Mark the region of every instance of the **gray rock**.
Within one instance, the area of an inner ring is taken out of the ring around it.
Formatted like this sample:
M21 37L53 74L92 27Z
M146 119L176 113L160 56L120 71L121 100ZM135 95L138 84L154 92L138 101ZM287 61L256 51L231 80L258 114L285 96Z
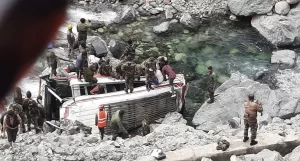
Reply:
M275 12L280 15L284 15L288 14L290 10L290 6L289 3L288 3L285 1L279 1L281 2L277 2L275 5Z
M126 47L126 43L124 41L116 40L111 40L109 43L109 49L111 53L112 53L115 58L120 58L122 54L125 47Z
M277 117L274 117L272 121L273 125L275 123L282 123L285 122L281 119Z
M295 66L296 62L296 53L294 51L290 50L281 50L279 51L273 52L271 59L271 63L286 64L290 66Z
M136 13L135 9L131 6L126 6L122 7L122 10L119 17L120 17L118 21L118 23L125 24L127 24L135 21L136 19Z
M165 7L165 15L166 19L172 19L174 15L173 16L173 12L172 14L173 7L168 5Z
M201 161L213 161L211 159L207 158L202 158Z
M299 161L300 159L300 146L299 146L295 148L291 153L286 156L285 157L285 161Z
M0 139L0 150L3 150L11 148L10 147L9 143L8 143L7 139Z
M283 121L288 125L292 125L294 123L289 119Z
M256 155L254 154L245 155L245 156L232 157L231 160L232 161L234 160L234 158L238 161L284 161L283 157L277 152L275 151L271 151L267 149L265 149L263 150L257 154Z
M44 156L37 156L37 160L40 161L49 161L49 158Z
M233 14L231 14L229 18L231 21L238 21L238 18Z
M176 112L171 112L167 114L162 122L162 124L171 124L169 125L178 124L187 124L187 122L180 113Z
M229 124L231 128L235 129L240 128L241 124L241 119L236 117L233 118L229 120L228 121Z
M69 134L72 135L76 134L76 133L80 132L80 131L79 127L75 126L73 126L69 128L68 131Z
M236 15L239 16L249 16L257 14L266 14L271 11L275 3L275 1L273 0L228 0L228 6L231 12Z
M87 140L87 143L93 144L91 143L97 143L99 139L98 137L92 136L93 137L89 137Z
M158 161L152 156L145 156L141 157L139 157L135 160L138 161Z
M162 12L156 9L151 9L150 12L153 16L154 15L161 13L159 12Z
M200 20L196 19L196 18L191 16L191 14L187 13L183 13L180 19L180 23L186 26L187 27L191 28L195 28L199 27L200 23Z
M292 4L296 4L300 2L300 0L287 0L287 3Z
M263 114L261 117L260 116L258 120L260 127L263 126L265 126L272 122L272 119L268 113Z
M262 103L264 109L264 113L268 113L272 117L278 117L287 119L296 114L298 109L297 103L297 99L295 99L287 93L283 92L279 90L271 90L267 85L259 83L249 79L245 76L238 74L232 74L231 78L220 86L215 93L219 95L214 103L210 104L205 103L196 113L193 119L193 124L197 126L197 128L205 131L214 130L216 131L218 125L227 124L227 121L234 117L242 117L244 114L244 110L243 103L246 101L249 94L254 94L256 99Z
M265 16L263 15L259 16L255 16L253 17L251 22L252 26L256 28L260 33L262 35L269 41L273 44L277 46L284 46L291 45L296 46L300 44L300 12L300 5L298 4L295 8L291 9L288 15L287 16L283 16L275 14L271 16Z
M168 31L170 24L170 22L164 22L158 25L153 27L153 32L157 34L164 33Z
M65 160L68 161L77 161L77 159L78 161L77 156L67 156Z

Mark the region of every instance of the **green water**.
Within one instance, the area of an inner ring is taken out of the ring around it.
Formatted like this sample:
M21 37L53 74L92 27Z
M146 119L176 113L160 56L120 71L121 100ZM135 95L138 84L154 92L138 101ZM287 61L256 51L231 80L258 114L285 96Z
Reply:
M207 67L212 66L219 77L220 84L227 80L232 72L239 72L246 75L251 78L255 77L257 73L265 70L270 61L271 51L274 50L273 46L269 43L252 28L249 21L237 22L224 21L214 22L201 26L198 30L192 31L188 29L182 29L176 32L162 35L157 35L152 32L153 26L158 25L160 21L153 20L147 21L141 19L131 24L116 27L104 28L100 30L103 38L109 41L113 39L126 41L129 37L135 40L139 43L137 55L141 62L151 54L155 56L163 55L168 57L174 70L178 73L184 73L188 82L190 83L190 88L187 97L186 105L188 110L186 117L190 120L193 116L195 112L207 98L205 90L206 82Z

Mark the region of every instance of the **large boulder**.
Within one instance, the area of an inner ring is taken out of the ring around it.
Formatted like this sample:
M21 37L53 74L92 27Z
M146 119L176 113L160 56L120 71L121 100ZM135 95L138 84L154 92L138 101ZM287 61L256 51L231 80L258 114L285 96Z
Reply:
M229 8L232 13L239 16L249 16L259 14L265 14L269 13L272 9L275 3L275 0L229 0L228 3Z
M251 22L252 26L256 28L259 32L262 35L269 41L273 44L277 46L284 46L291 45L295 46L300 45L300 5L298 4L295 8L291 9L287 16L277 15L279 14L274 14L271 16L261 15L255 16L253 17Z
M300 2L300 0L288 0L286 1L290 4L296 4Z
M122 55L127 44L123 41L117 40L110 40L109 45L109 49L111 53L112 53L115 58L120 58Z
M236 157L236 160L239 161L251 161L249 160L254 161L284 161L283 157L277 152L275 151L271 151L267 149L265 149L263 150L257 154L252 154L241 156ZM231 161L235 160L232 158L231 158Z
M200 23L200 20L195 18L196 17L191 16L191 14L187 13L183 13L180 19L180 23L186 26L187 27L191 28L195 28L199 27Z
M219 87L216 91L217 96L215 102L211 104L204 103L200 109L196 113L193 119L193 124L197 126L197 129L199 129L207 131L212 130L216 130L218 125L227 124L229 119L236 117L243 117L244 111L243 103L247 100L247 96L250 94L254 94L256 99L263 103L264 113L268 113L272 117L289 118L300 112L300 108L298 105L298 100L293 97L287 93L280 90L272 90L265 84L261 84L252 80L248 79L246 76L238 74L232 74L231 78Z
M271 54L273 54L271 58L271 63L281 64L285 64L289 66L294 66L296 63L296 53L294 51L290 50L279 50L281 51L276 51Z
M162 22L162 23L158 25L153 27L153 32L157 34L165 33L169 30L170 22L166 21L168 22Z
M281 2L277 2L275 5L275 11L277 14L284 15L288 14L290 10L290 6L289 3L288 3L285 1L279 1Z
M120 13L118 23L125 24L127 24L135 21L136 19L136 10L131 6L125 6L123 7L122 8L122 9Z
M187 124L187 122L180 113L176 112L171 112L167 114L162 122L162 124L172 124L170 125L175 124Z
M297 147L289 154L285 156L285 161L299 161L300 159L300 146Z

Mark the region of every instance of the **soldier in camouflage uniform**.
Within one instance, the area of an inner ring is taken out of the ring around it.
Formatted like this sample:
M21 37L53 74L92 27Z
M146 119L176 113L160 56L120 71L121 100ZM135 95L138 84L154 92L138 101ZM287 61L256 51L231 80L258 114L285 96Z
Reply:
M38 116L38 107L36 101L32 100L31 97L31 93L29 90L26 94L27 98L24 101L23 106L23 110L25 113L27 117L27 127L28 131L31 131L31 124L33 124L37 134L38 133L41 131L39 127L38 126L37 122Z
M38 114L39 112L38 116L38 120L37 120L39 128L42 129L44 123L46 119L46 115L44 106L42 104L42 97L40 94L37 98Z
M208 68L209 77L208 75L207 91L208 89L210 100L206 103L213 103L214 101L214 92L216 88L217 84L217 76L213 71L212 67L210 65Z
M110 64L110 59L108 59L110 58L106 59L106 61L102 63L101 64L99 69L99 73L102 75L108 76L112 75L112 66Z
M17 113L15 114L18 114L22 120L22 124L23 130L22 128L23 131L21 132L25 133L25 122L24 124L25 120L25 112L24 114L23 109L21 105L16 103L14 103L9 106L13 108L11 109Z
M124 79L124 75L125 77L124 73L121 68L123 64L124 65L126 62L127 61L123 60L117 65L116 70L116 79L122 79L120 80Z
M136 67L135 70L135 78L139 79L137 80L140 81L141 74L142 76L143 74L143 70L141 64L139 64L137 59L135 59L134 58L133 63L135 63Z
M145 65L145 69L146 83L146 87L148 91L153 90L155 89L152 86L151 88L151 83L154 78L155 80L156 67L156 63L157 63L155 58L153 57L151 57L147 59L144 64Z
M24 104L23 103L23 99L22 97L21 88L20 87L16 87L14 93L14 103L16 103L20 105ZM23 121L23 118L22 119Z
M245 142L249 139L248 134L249 128L251 128L251 140L250 145L256 145L258 142L254 139L256 139L258 125L257 122L257 112L261 112L262 114L263 109L261 103L258 102L254 100L254 94L253 96L252 94L248 96L248 102L247 100L244 104L245 109L244 120L245 127L244 132L244 138L243 142Z
M122 56L121 57L122 60L125 56L125 60L128 61L133 61L133 60L135 57L135 46L130 38L128 41L128 45L126 47Z
M78 37L78 41L79 45L81 45L85 50L86 46L87 34L88 30L90 27L90 25L85 23L87 22L86 21L83 17L82 19L81 17L80 22L77 26Z
M134 64L130 61L126 62L126 63L122 65L121 70L124 72L125 76L125 91L128 95L128 89L130 89L130 93L132 93L134 88L133 86L135 71L135 64Z

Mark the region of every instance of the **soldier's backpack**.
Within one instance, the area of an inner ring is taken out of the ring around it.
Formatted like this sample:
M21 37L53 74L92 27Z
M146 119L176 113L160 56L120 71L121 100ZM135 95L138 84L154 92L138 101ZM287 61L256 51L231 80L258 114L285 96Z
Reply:
M32 100L32 99L29 100L28 111L30 116L35 117L33 116L38 116L38 107L36 101Z
M12 114L7 114L6 117L6 123L9 128L16 128L20 123L18 119L17 114L15 112Z

